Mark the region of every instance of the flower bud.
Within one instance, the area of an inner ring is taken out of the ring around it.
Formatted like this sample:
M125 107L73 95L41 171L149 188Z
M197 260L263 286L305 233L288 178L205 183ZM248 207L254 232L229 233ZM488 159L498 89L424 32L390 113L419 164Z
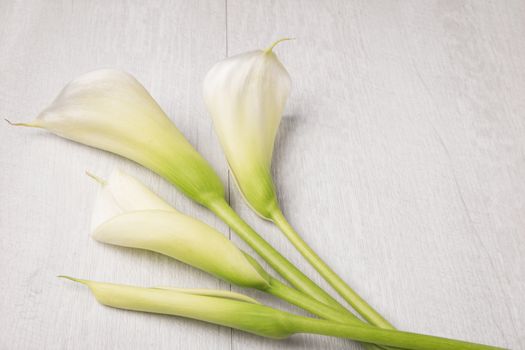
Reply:
M285 338L293 333L291 325L286 322L287 318L293 319L293 315L265 306L246 296L227 291L223 291L165 288L145 288L84 280L69 277L60 276L84 284L91 290L95 297L101 304L116 308L145 312L180 316L208 322L238 329L262 336L274 338Z

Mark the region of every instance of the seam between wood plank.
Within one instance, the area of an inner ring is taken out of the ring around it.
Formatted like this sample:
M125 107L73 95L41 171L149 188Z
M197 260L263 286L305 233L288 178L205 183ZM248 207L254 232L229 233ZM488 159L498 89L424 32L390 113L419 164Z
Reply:
M229 57L228 56L228 49L229 51L228 44L228 0L225 0L225 8L224 6L225 14L225 58ZM227 166L227 202L231 207L231 197L230 176L230 170ZM230 344L229 349L232 350L233 348L233 330L234 329L230 328ZM231 242L232 236L231 229L228 225L228 237ZM232 291L232 285L230 282L229 286L229 290Z

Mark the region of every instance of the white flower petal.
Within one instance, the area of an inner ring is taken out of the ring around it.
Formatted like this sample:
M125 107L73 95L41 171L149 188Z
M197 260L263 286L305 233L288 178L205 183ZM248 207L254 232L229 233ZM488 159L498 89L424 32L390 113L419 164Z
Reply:
M289 74L271 50L258 50L231 57L217 63L211 68L204 80L204 98L213 120L215 129L237 184L246 200L259 215L268 218L276 205L275 191L270 173L271 161L276 134L290 90L291 83Z
M133 177L118 169L113 171L108 181L103 184L99 191L92 216L91 229L93 231L101 224L121 213L132 211L147 210L156 210L175 211L175 209Z
M193 199L202 204L224 197L224 191L221 181L209 164L189 143L143 86L130 74L119 70L105 69L91 72L83 75L66 85L57 98L32 123L18 123L14 125L40 127L65 138L121 155L146 167L166 178Z
M116 216L97 227L92 236L96 241L122 246L149 250L157 252L171 257L238 285L257 288L263 288L267 286L270 278L254 260L239 249L224 236L209 226L195 219L175 211L149 210L127 212Z

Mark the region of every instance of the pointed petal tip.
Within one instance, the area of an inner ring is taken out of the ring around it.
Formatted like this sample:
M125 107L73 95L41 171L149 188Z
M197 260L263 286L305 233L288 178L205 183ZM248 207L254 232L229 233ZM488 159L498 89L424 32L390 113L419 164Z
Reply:
M286 38L282 38L272 43L269 47L264 50L265 53L270 53L275 47L276 46L282 42L291 40L295 40L295 38L294 38L284 37Z
M78 279L76 278L64 275L59 275L56 277L66 279L79 283L84 284L87 282L84 280Z
M9 119L5 118L4 119L9 125L14 126L34 127L38 128L39 127L41 127L33 122L29 123L15 122L11 122Z
M90 234L91 238L96 241L102 243L106 243L101 237L99 226L101 226L101 224L97 225L93 225L96 226L92 228Z
M103 179L95 175L89 171L87 170L85 170L85 174L89 177L93 179L100 184L100 185L105 186L107 182Z

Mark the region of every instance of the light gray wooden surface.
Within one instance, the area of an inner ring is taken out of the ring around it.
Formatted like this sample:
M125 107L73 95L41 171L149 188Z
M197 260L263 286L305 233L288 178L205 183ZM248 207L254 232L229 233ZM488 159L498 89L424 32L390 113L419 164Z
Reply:
M284 211L303 236L354 288L399 328L520 349L525 348L525 1L512 1L202 1L22 1L0 0L0 116L19 121L31 119L54 98L63 85L81 73L103 67L123 68L136 75L200 152L210 161L226 183L228 179L227 168L201 97L201 82L209 66L225 56L265 46L283 36L297 37L296 41L284 43L275 49L292 76L293 90L279 134L274 162L275 177ZM98 305L85 288L54 277L59 274L141 285L171 284L183 287L231 288L226 283L157 254L101 245L90 239L88 225L97 187L83 174L86 168L104 177L117 166L138 177L176 207L217 227L243 248L250 251L221 221L184 197L158 176L124 159L38 131L0 125L0 349L359 349L353 342L303 334L284 341L270 340L195 321L115 310ZM230 181L229 192L233 207L268 240L319 283L326 286L277 230L251 213ZM269 304L294 312L303 312L258 293L243 291Z

